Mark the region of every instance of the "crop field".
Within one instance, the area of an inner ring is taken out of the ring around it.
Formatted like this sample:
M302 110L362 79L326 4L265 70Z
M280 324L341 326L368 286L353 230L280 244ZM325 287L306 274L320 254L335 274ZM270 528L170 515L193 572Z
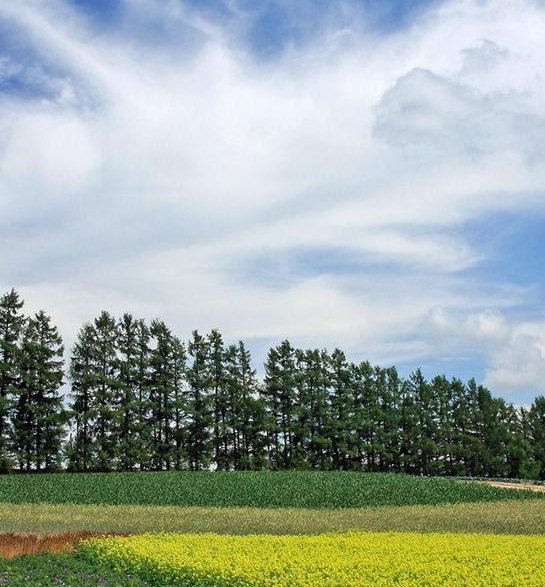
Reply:
M165 506L105 506L66 504L0 504L0 532L35 533L39 534L84 531L103 533L179 532L184 533L212 532L222 534L304 534L334 531L360 530L369 531L452 532L468 532L534 534L545 532L545 502L541 500L511 500L507 501L479 503L462 503L449 505L383 506L350 509L216 508Z
M0 530L8 547L0 546L3 555L16 554L18 542L27 546L18 552L58 551L0 560L0 584L15 587L84 587L92 585L128 587L162 586L207 587L345 587L362 587L367 585L434 586L545 586L545 494L452 479L379 474L297 472L231 473L164 473L22 475L0 476ZM94 537L80 543L78 539L92 534L135 534L131 536Z
M529 491L518 491L448 478L432 478L395 474L365 474L353 472L192 472L120 473L13 475L0 476L0 502L27 503L122 505L157 505L213 507L294 508L330 509L378 506L434 505L470 502L488 502L509 499L531 499L540 497Z
M119 573L134 573L153 584L176 585L198 585L204 587L232 587L240 585L252 587L364 587L400 585L406 587L429 585L454 586L467 585L532 587L543 584L545 564L545 536L488 536L480 534L355 533L328 533L308 536L276 536L260 535L238 536L166 534L153 534L120 538L92 539L81 544L80 553L101 564L110 564Z

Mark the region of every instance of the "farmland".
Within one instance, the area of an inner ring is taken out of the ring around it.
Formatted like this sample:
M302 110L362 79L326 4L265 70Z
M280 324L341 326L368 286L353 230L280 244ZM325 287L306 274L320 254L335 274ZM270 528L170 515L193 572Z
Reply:
M545 547L545 494L452 479L380 474L298 472L202 473L164 472L160 473L16 475L0 476L0 532L36 533L45 537L49 532L149 533L142 544L167 536L172 544L181 539L196 548L199 537L207 532L205 542L218 545L235 544L252 536L258 542L251 547L256 553L276 537L282 541L290 535L296 542L291 545L309 565L307 575L314 573L311 552L324 548L332 554L336 540L356 541L350 547L354 552L367 544L368 556L379 556L386 535L416 550L404 555L414 561L431 551L426 539L443 547L459 565L483 552L482 539L489 545L485 561L481 556L481 573L489 578L499 559L511 552L519 558ZM190 581L180 576L173 583L158 575L149 576L149 564L154 570L164 565L161 560L147 562L144 576L139 570L137 555L129 555L136 561L132 568L106 555L101 542L72 553L53 554L49 553L0 561L0 583L13 586L72 585L136 586L155 585L232 585L228 582L207 583L196 577ZM245 575L248 584L269 585L264 577L269 572L256 562L254 583ZM526 585L523 575L531 569L522 567L514 583L487 580L486 585ZM399 573L411 587L410 576L419 576L418 566ZM447 577L455 576L456 570L444 565L434 571ZM311 547L304 537L321 536L324 541ZM365 562L360 555L353 565L371 564L371 557ZM349 585L344 577L340 583L314 583L318 585ZM431 581L430 585L450 585L455 583ZM439 560L430 554L430 569ZM164 553L166 547L153 547L154 552ZM298 577L290 577L290 584L297 585ZM512 568L506 576L516 577ZM269 584L282 587L282 582ZM208 560L203 553L203 565Z
M81 552L91 560L112 564L117 571L137 573L154 584L203 585L213 587L228 587L241 584L257 587L368 587L376 585L399 585L414 587L421 585L439 585L536 586L535 580L545 568L545 536L491 536L470 534L350 533L304 536L239 536L160 534L92 540L82 545Z
M470 502L489 502L510 499L530 499L539 497L530 492L519 491L460 481L450 478L422 477L399 474L364 474L353 472L311 472L278 471L274 472L166 472L69 474L11 475L0 476L0 502L25 503L129 505L194 506L202 507L303 508L321 509L356 508L376 506L437 505Z

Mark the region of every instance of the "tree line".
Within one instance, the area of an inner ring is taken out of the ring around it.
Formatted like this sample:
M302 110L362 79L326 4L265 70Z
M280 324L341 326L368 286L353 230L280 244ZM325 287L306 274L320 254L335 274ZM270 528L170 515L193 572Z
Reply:
M432 475L460 475L535 478L545 479L545 397L538 396L529 408L515 407L475 382L440 376L427 380L418 368L407 378L400 377L395 367L375 367L368 362L352 363L341 350L298 349L286 340L268 351L261 381L252 366L250 353L243 343L226 345L217 329L204 335L195 330L188 341L182 341L160 320L146 322L127 313L117 319L106 311L80 328L65 369L63 344L58 330L44 311L25 317L19 294L14 289L0 297L0 471L43 471L228 470L291 469L354 470Z

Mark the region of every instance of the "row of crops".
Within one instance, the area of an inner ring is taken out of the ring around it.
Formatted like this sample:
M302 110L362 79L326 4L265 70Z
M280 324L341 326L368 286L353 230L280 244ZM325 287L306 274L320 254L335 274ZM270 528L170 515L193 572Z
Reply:
M134 575L153 585L169 585L209 587L365 587L393 586L407 587L436 586L537 587L543 585L545 564L545 536L490 536L479 534L349 533L302 536L249 536L154 534L117 538L93 539L80 545L80 554L100 564L110 564L116 572Z
M0 584L12 587L97 587L234 587L463 587L542 587L545 582L545 536L430 533L385 533L348 532L301 536L276 536L264 535L234 536L211 534L157 534L95 539L81 543L76 553L19 557L10 561L0 560Z
M288 471L266 472L178 472L162 472L69 474L13 475L0 476L0 501L14 503L65 503L82 504L199 506L204 507L252 507L261 508L282 507L305 508L357 508L373 506L432 505L451 503L496 501L506 499L523 499L540 497L533 493L493 487L479 483L458 481L452 478L433 478L396 474L341 472L304 472Z

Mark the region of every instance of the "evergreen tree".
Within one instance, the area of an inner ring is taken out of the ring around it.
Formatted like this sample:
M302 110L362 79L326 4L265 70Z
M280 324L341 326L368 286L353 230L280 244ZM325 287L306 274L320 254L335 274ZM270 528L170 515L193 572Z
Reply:
M400 466L403 473L410 474L416 474L420 469L418 450L418 440L420 433L419 427L420 419L414 393L413 387L409 381L405 380L401 385L400 396Z
M95 365L97 377L97 386L95 392L96 409L97 413L96 432L96 445L98 460L98 471L109 471L117 468L119 419L119 406L117 400L119 396L119 362L117 352L117 321L107 312L103 311L94 322L95 346Z
M173 399L173 445L171 451L172 455L171 459L176 470L180 470L186 468L188 459L187 450L187 428L189 420L189 394L186 377L187 359L187 355L185 345L177 337L173 337L173 344L172 377Z
M226 394L225 413L227 445L229 449L228 461L229 467L238 470L258 470L264 468L266 463L265 450L265 400L259 396L259 386L255 371L251 366L251 357L243 342L239 342L238 345L230 345L226 351Z
M523 408L517 409L512 404L502 403L500 416L508 431L508 435L505 453L506 453L506 475L511 478L536 478L538 473L538 467L533 457L534 457L529 436L527 411Z
M149 342L150 336L149 329L141 319L136 319L131 315L126 313L117 323L117 345L119 359L118 368L119 384L117 388L118 395L115 401L115 420L117 424L117 468L123 472L145 467L148 461L149 443L148 427L146 422L149 406L148 400L149 390Z
M188 462L190 470L200 470L208 468L211 460L211 430L212 418L210 402L210 396L212 385L212 378L210 370L210 345L208 340L195 330L187 346L189 363L187 368L186 375L188 386L188 403L187 448Z
M150 332L155 345L150 352L150 416L149 425L152 432L151 444L152 466L155 470L171 469L176 460L174 456L176 441L175 418L177 407L175 403L180 390L179 355L182 351L180 342L172 333L162 321L154 320L151 325ZM180 454L177 462L181 465Z
M72 471L88 471L95 470L97 463L95 448L95 427L97 415L97 408L95 396L97 384L97 377L94 354L95 334L92 324L86 324L80 330L73 348L70 363L71 399L72 397L71 412L73 418L74 426L68 449L68 469Z
M268 418L268 431L269 458L273 468L285 469L294 468L296 465L294 457L296 452L295 439L297 399L297 374L295 364L295 350L289 341L285 340L279 345L269 351L265 367L264 395L266 399Z
M227 405L228 400L226 380L225 349L221 334L215 328L208 336L210 373L211 393L211 398L212 431L213 461L217 470L228 470L230 466L230 460L229 456L232 449L232 436L228 429L228 413L233 407Z
M545 396L538 395L530 407L528 414L528 422L527 427L529 435L529 441L533 455L533 459L536 465L536 473L539 479L545 480Z
M400 450L402 437L401 426L402 383L395 367L383 368L375 367L375 378L379 393L379 421L378 432L379 440L378 445L380 470L386 472L400 472L402 465Z
M443 435L446 442L446 474L451 475L469 475L468 465L470 448L473 441L471 434L471 404L467 388L460 379L454 378L450 382L448 392L448 413L446 425L446 430Z
M354 367L357 382L353 399L354 419L356 424L355 431L357 442L357 455L356 459L358 466L367 471L378 471L380 467L379 462L379 455L381 447L379 429L380 418L379 391L375 377L376 371L369 362L365 361Z
M12 467L11 455L9 450L12 434L10 417L13 404L13 397L20 385L20 372L18 367L19 355L19 343L21 333L25 320L21 310L24 304L16 291L14 289L0 297L0 472L7 472Z
M74 415L75 425L75 434L69 447L69 465L71 470L84 470L108 471L117 468L117 447L119 428L119 364L117 352L117 322L108 312L102 312L91 325L86 325L81 329L72 353L70 372L72 387L71 395L73 400L71 407Z
M299 461L298 468L305 466L314 469L328 470L331 466L330 455L331 441L326 432L331 426L328 399L328 391L329 385L327 368L328 364L328 357L326 352L315 349L304 351L297 349L296 354L298 377L298 404L296 431L297 445L302 446L297 456Z
M353 468L353 464L358 454L357 424L355 420L355 408L354 403L356 395L355 389L358 383L354 366L347 361L344 352L336 348L329 358L329 372L328 379L330 387L329 400L331 414L328 433L331 439L331 454L332 468L338 470L345 470Z
M437 457L437 408L432 386L426 381L420 369L418 369L411 374L409 380L409 384L414 398L416 410L418 414L418 435L416 439L415 445L417 456L417 472L424 475L428 475L435 473L434 466L434 462Z
M21 348L19 355L20 383L14 418L14 450L21 470L56 470L60 467L61 457L61 443L67 418L67 413L63 406L60 390L63 379L63 351L62 340L56 327L51 324L50 317L41 311L27 321L23 330Z

